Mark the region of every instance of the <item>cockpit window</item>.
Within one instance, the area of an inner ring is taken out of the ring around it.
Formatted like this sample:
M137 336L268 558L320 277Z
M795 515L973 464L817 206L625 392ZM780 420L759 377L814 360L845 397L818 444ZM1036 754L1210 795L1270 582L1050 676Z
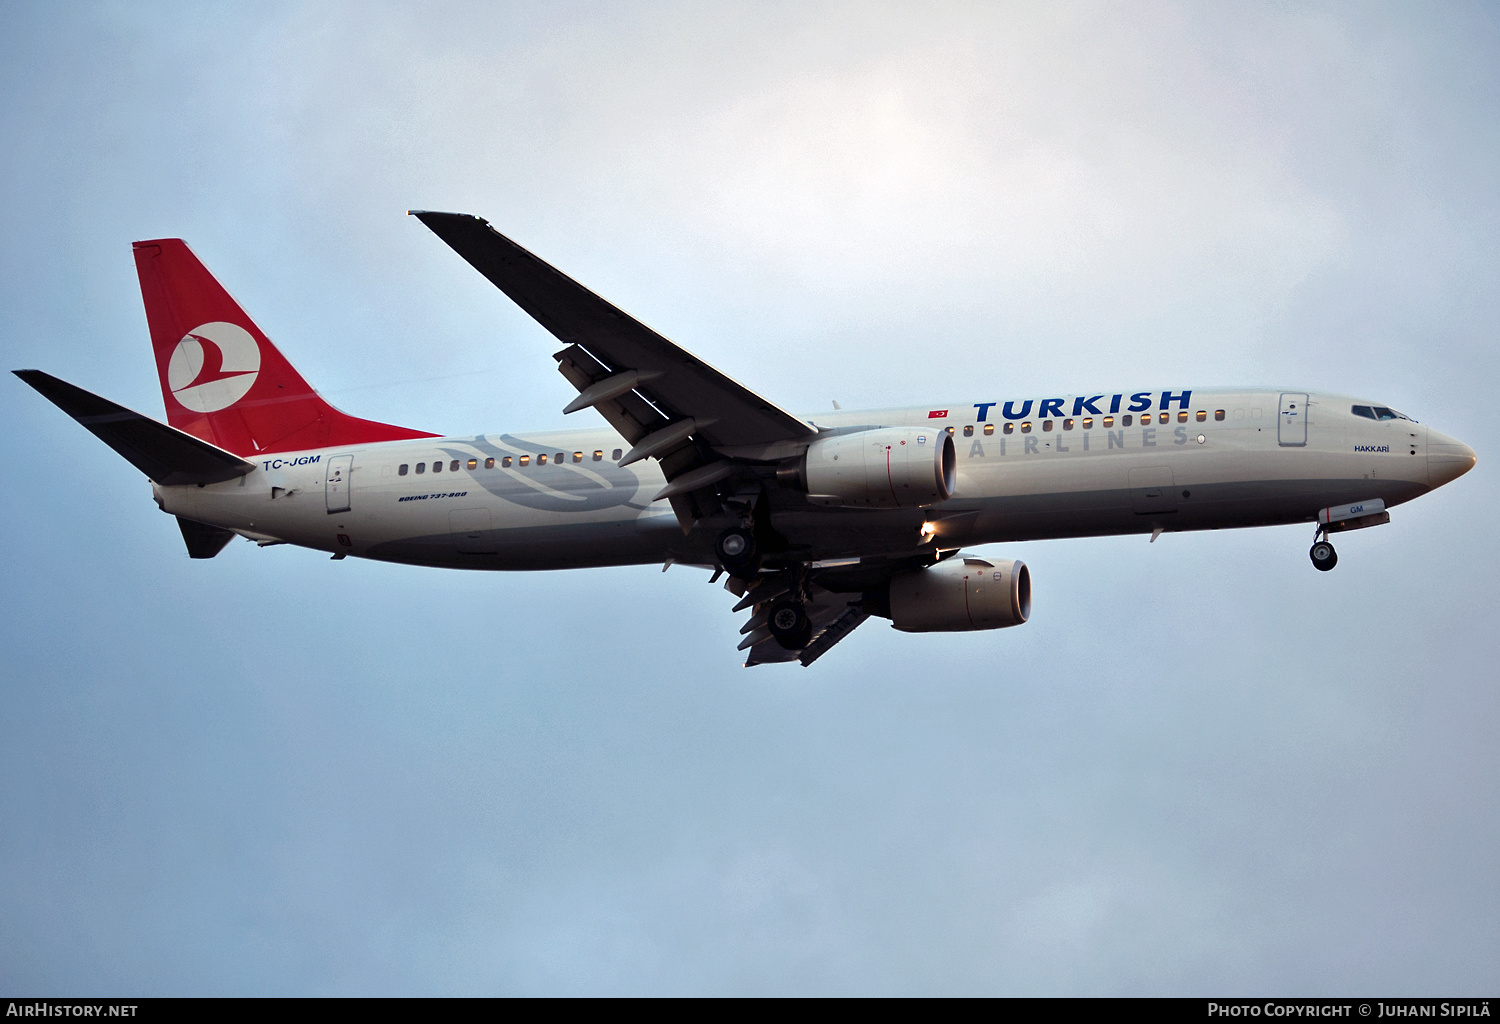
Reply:
M1355 405L1350 409L1354 415L1379 421L1404 420L1415 422L1409 417L1388 407Z

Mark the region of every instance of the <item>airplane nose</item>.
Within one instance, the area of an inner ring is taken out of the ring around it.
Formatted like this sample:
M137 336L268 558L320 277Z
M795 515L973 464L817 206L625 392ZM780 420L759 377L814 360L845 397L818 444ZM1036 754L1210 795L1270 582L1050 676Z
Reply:
M1430 431L1428 443L1428 466L1430 487L1435 488L1456 479L1473 468L1477 461L1476 453L1469 446L1436 431Z

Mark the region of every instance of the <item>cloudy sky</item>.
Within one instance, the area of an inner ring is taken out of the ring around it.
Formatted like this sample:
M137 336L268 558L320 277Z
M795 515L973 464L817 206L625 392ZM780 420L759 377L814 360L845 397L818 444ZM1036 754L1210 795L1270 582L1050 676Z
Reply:
M1493 994L1500 979L1500 732L1495 388L1500 379L1500 15L1491 4L794 4L101 4L0 6L0 343L9 367L40 367L152 415L162 408L128 243L184 236L312 382L351 413L448 433L556 428L571 390L552 368L553 341L403 211L472 211L746 384L794 410L922 403L972 391L1011 396L1137 387L1285 384L1371 395L1470 443L1477 470L1342 542L1336 572L1312 571L1308 527L994 546L1033 567L1036 611L1025 628L972 635L902 636L875 619L814 667L739 668L733 599L692 568L469 575L235 544L211 562L193 562L137 472L15 380L0 403L0 500L7 514L0 579L0 990L18 994L1142 994Z

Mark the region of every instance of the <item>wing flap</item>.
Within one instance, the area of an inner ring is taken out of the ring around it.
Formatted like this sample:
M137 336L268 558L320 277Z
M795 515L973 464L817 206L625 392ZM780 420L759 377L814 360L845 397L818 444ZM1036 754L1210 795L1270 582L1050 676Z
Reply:
M632 447L652 434L668 426L668 418L633 389L589 402ZM554 354L562 374L582 395L598 385L622 375L613 373L586 350L576 344ZM668 483L704 465L706 460L690 436L681 439L675 446L656 455ZM688 532L710 502L697 503L693 494L678 492L666 494L684 532Z
M803 667L809 666L866 620L870 613L855 605L851 605L814 637L807 647L803 648L799 655L798 659Z
M633 446L652 432L666 425L668 421L664 415L638 394L631 390L591 403L614 429ZM586 350L575 344L553 355L559 364L559 372L582 394L597 384L621 375L614 374Z

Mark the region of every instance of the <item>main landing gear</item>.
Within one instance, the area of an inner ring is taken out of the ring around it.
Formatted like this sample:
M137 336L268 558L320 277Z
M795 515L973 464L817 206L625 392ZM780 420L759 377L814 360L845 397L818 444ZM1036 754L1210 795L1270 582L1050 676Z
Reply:
M764 607L761 601L771 601L763 626L783 649L795 652L807 647L812 637L813 625L807 610L810 597L807 585L808 564L788 555L788 542L771 526L768 505L762 494L760 501L752 498L728 502L740 516L740 524L723 529L714 541L714 553L718 566L747 585L736 592L744 595L736 611L753 603ZM764 577L761 569L767 560L779 571ZM756 592L765 595L759 602L750 596Z
M733 575L740 575L747 571L754 573L759 554L753 533L749 529L734 527L724 530L715 541L715 553L720 565Z
M780 588L784 594L789 589L790 593L775 602L769 610L765 626L781 647L795 651L806 647L811 638L812 625L803 602L802 572L794 567L791 571L793 577L792 586ZM744 578L753 578L760 566L760 551L751 528L733 527L724 530L715 541L715 553L720 565L732 574Z
M775 640L786 650L799 650L807 646L811 638L812 625L802 603L792 600L781 600L771 607L767 620L767 627Z
M811 638L812 625L802 602L794 597L801 589L793 586L793 594L776 602L769 611L765 625L774 639L785 649L795 651L806 647ZM760 551L751 528L732 527L722 531L715 542L715 554L720 565L732 575L753 578L760 564Z

